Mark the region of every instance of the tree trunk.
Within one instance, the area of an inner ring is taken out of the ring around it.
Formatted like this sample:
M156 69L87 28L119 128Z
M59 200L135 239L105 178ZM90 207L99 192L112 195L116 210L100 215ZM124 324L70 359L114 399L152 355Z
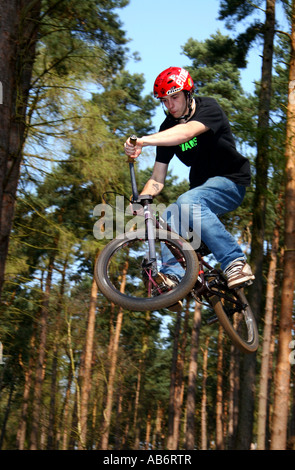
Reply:
M181 320L181 313L177 311L176 324L175 322L174 334L173 351L171 368L170 381L169 397L168 418L168 427L167 450L173 450L174 421L175 403L175 393L177 370L177 365L178 351L179 339Z
M149 450L150 443L151 427L151 411L149 410L147 414L146 427L145 447L145 450Z
M122 422L123 402L123 387L120 387L117 400L116 422L117 426L116 425L115 436L115 443L114 448L115 450L119 450L121 445L122 437Z
M130 424L130 418L132 406L131 401L128 401L128 406L125 405L127 410L127 418L125 422L125 426L124 431L122 438L121 448L123 449L127 448L127 443L129 438Z
M49 260L48 272L46 282L45 291L43 295L43 299L40 320L40 337L38 359L36 370L35 385L32 417L31 440L30 450L37 450L38 446L40 421L40 414L42 399L42 388L44 377L44 369L46 353L47 331L47 323L49 303L49 299L51 286L54 261L54 255L52 255Z
M12 0L8 2L0 1L0 74L3 91L3 102L0 106L0 235L0 297L1 295L4 278L5 265L8 251L9 240L14 213L15 202L24 142L26 135L26 111L31 80L33 64L35 59L35 51L41 6L41 0Z
M277 258L279 243L279 234L280 220L278 219L274 229L272 247L267 281L266 302L264 324L261 367L260 374L259 399L258 412L257 446L258 450L265 450L266 438L266 429L267 411L268 395L269 373L269 360L272 335L273 318L274 298L275 286L276 278Z
M29 403L29 397L32 379L32 360L28 369L25 373L25 382L23 396L23 401L22 406L21 417L17 433L16 444L18 450L24 450L25 439L27 426L27 419Z
M115 334L114 335L113 346L110 360L111 360L108 382L108 387L106 407L104 411L104 420L102 432L101 446L101 450L107 450L108 448L109 434L110 430L111 418L113 399L114 388L115 376L117 361L117 357L119 345L119 341L123 319L123 309L120 307L117 318ZM120 291L125 292L126 276L128 269L128 263L127 261L123 271L122 278L122 282L120 286Z
M139 400L141 388L142 374L143 362L143 358L140 358L139 363L137 376L136 391L135 395L134 412L133 426L134 434L134 442L133 449L136 450L139 448L140 442L140 426L138 418L139 406Z
M62 437L62 444L61 448L62 450L66 450L68 449L68 445L70 434L70 420L71 416L70 409L70 402L71 392L72 382L73 376L71 367L69 367L66 392L63 407L63 416Z
M230 369L229 372L229 396L228 419L228 435L227 446L228 450L234 449L238 423L239 407L239 397L240 379L239 375L240 369L240 353L238 349L233 345L231 345Z
M61 318L65 285L65 278L66 274L67 260L66 260L63 267L58 302L56 310L56 317L55 328L54 341L52 355L51 389L50 396L49 421L47 445L47 450L52 450L55 448L56 440L56 408L57 386L58 367L59 357L60 332L61 324Z
M223 346L222 342L223 336L223 331L221 326L219 327L218 344L218 351L217 374L217 379L216 402L216 450L224 450L224 446L223 423Z
M295 372L293 367L291 370L291 390L293 390L292 397L292 401L290 417L290 422L288 435L287 450L295 450Z
M24 371L25 380L22 406L21 417L19 423L16 440L17 450L24 450L27 425L30 392L31 388L33 371L34 362L35 360L34 353L36 338L36 323L35 321L33 333L30 342L30 351L31 351L27 370ZM22 363L23 369L25 366Z
M259 321L262 301L262 291L263 281L262 277L264 236L265 228L265 219L267 195L268 169L269 135L268 131L271 99L272 83L272 74L273 46L275 30L275 0L266 0L266 18L264 32L264 43L262 69L261 86L259 99L258 122L257 148L256 167L256 179L253 210L253 222L251 252L251 263L256 279L253 285L249 290L249 300L254 314ZM244 373L242 377L241 389L243 390L240 399L240 408L241 418L238 425L243 427L238 430L238 435L237 448L241 450L249 450L252 442L254 397L256 368L256 354L245 356L244 365Z
M155 449L159 450L161 449L161 445L160 444L162 440L162 434L161 430L162 428L163 410L161 402L157 402L157 408L156 419L154 435L153 434L152 448Z
M201 412L201 450L207 450L207 440L208 442L207 433L207 390L206 392L207 386L207 381L208 371L207 373L208 357L209 336L207 336L205 343L205 348L203 352L203 370L202 389Z
M94 391L92 402L92 414L91 412L92 419L91 426L90 445L90 449L95 449L96 441L96 429L98 406L100 390L101 385L103 380L102 378L102 374L100 370L98 370L95 382ZM115 440L115 447L116 451L119 448L117 444L121 435L121 416L120 409L122 413L122 407L120 403L120 408L117 416L118 420L118 429L116 433ZM118 401L121 401L122 394L120 389L120 393ZM94 381L94 376L91 380ZM89 431L88 434L89 436Z
M286 142L285 160L286 158L285 173L285 245L283 269L283 278L281 304L279 337L278 346L278 354L275 378L274 410L272 426L271 445L271 450L282 450L286 449L290 383L290 345L292 337L292 316L294 295L295 275L295 38L295 0L292 0L292 15L291 22L292 26L291 37L291 56L289 66L289 87L287 117Z
M177 373L175 391L175 395L174 404L175 402L174 411L173 439L173 448L178 450L179 446L179 442L180 428L182 408L183 403L184 389L184 380L183 382L185 360L186 356L187 336L188 325L189 315L189 301L187 301L185 314L184 325L183 331L179 346L180 352L177 363Z
M5 410L2 424L0 436L0 450L2 450L6 428L7 423L11 407L12 399L15 386L14 382L11 382L9 392L8 400Z
M141 356L139 362L135 400L134 411L134 417L133 426L135 435L134 444L134 449L138 449L140 444L141 419L139 419L140 405L140 394L143 387L142 384L144 383L145 371L144 365L145 367L146 354L148 350L148 343L149 339L148 338L150 326L150 312L146 310L145 315L145 324L146 326L144 335L143 335Z
M95 327L95 319L97 300L97 296L98 290L95 278L93 278L91 290L90 303L87 326L85 342L85 350L84 359L82 367L82 370L80 374L82 378L81 395L81 434L82 442L78 444L80 449L86 448L87 428L88 404L91 387L91 371L93 352L93 346Z
M191 345L188 381L187 398L187 402L186 406L187 410L186 435L186 439L185 448L188 450L195 450L195 420L196 398L196 388L197 366L197 361L199 342L199 335L201 323L201 308L200 304L196 302L195 306L193 323L191 339Z
M264 41L261 84L259 99L258 120L257 149L257 155L255 164L256 168L256 180L253 211L253 224L251 254L251 259L256 278L255 289L253 285L251 302L252 308L256 307L255 312L259 318L260 307L262 296L262 277L263 249L265 225L266 191L268 180L268 171L269 161L268 157L269 147L269 121L271 101L272 83L272 74L273 48L275 29L275 0L266 0L266 20L264 26Z

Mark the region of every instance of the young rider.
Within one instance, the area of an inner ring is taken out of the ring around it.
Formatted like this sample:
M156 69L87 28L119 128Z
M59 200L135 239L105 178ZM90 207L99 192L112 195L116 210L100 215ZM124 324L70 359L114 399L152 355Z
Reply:
M184 68L170 67L159 74L154 83L154 96L160 99L166 109L166 117L161 126L159 132L138 138L135 148L128 138L124 145L125 153L137 159L144 146L156 146L156 159L151 177L145 185L141 193L156 196L163 190L169 163L175 154L190 170L190 190L179 197L176 203L179 208L178 214L181 214L181 207L189 207L189 227L196 226L196 218L200 217L201 238L220 264L227 278L228 286L233 288L253 280L254 276L243 252L233 236L227 231L218 216L234 210L242 203L247 186L249 186L251 178L249 161L237 151L227 117L214 98L193 96L194 84L190 75ZM182 274L170 268L163 269L156 281L163 283L171 288L178 283ZM180 225L169 212L169 222L174 230ZM196 211L197 206L201 211Z

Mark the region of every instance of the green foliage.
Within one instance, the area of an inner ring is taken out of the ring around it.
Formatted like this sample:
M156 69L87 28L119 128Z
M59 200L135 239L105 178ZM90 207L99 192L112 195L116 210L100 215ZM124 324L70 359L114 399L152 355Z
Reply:
M118 14L114 12L114 8L122 8L128 4L128 0L113 0L107 2L103 0L89 0L85 3L78 0L69 0L58 2L51 0L43 0L39 34L38 46L46 55L42 60L43 67L60 76L66 76L74 72L89 71L94 66L107 70L111 67L116 69L123 65L125 56L123 46L126 42L125 33L122 29L122 24L119 19ZM103 60L106 62L102 68Z
M227 114L231 122L235 136L245 143L245 134L248 133L246 141L250 141L249 134L254 127L253 121L255 109L253 106L253 99L245 94L241 86L240 79L240 65L236 55L237 49L233 40L228 36L224 36L219 31L208 39L202 42L193 39L189 39L183 48L185 54L191 61L191 65L187 67L191 74L196 85L197 91L200 95L211 96L215 97Z
M141 93L144 83L144 76L138 74L132 75L126 71L122 71L121 73L111 79L106 85L103 93L95 94L93 98L94 102L100 107L104 107L104 119L107 120L110 131L114 132L117 136L121 136L125 137L132 134L149 134L153 129L151 120L154 109L157 103L150 95L142 98Z
M116 10L127 4L127 0L108 1L102 0L66 0L61 2L43 0L39 34L27 119L29 127L6 273L6 282L1 304L0 340L4 347L4 367L0 364L0 421L4 424L11 388L13 392L2 448L16 449L16 434L22 418L25 382L30 371L32 376L26 421L27 428L25 448L29 448L37 355L40 336L40 313L43 307L49 260L53 260L53 273L49 301L41 419L43 437L52 428L55 435L54 448L61 448L66 431L66 448L77 448L77 386L84 354L94 259L107 240L97 241L93 235L93 208L102 201L103 191L111 190L130 195L130 181L122 144L127 136L135 132L142 135L153 131L152 118L156 104L151 95L143 96L144 75L128 73L124 68L126 61L126 38ZM135 440L135 399L139 389L139 403L137 420L142 446L145 440L146 423L150 414L156 448L163 448L167 432L170 378L175 324L175 316L164 311L156 312L125 312L119 346L110 440L112 448L133 448ZM215 97L227 112L241 152L250 156L253 172L257 131L258 84L254 96L246 96L240 82L240 69L246 66L246 55L251 43L262 31L257 21L235 40L218 32L203 42L190 38L183 47L184 54L191 62L189 67L200 94ZM99 449L113 336L116 326L119 307L111 304L98 292L97 297L88 424L87 449ZM273 225L277 217L276 205L282 182L284 150L288 46L283 36L276 50L277 62L273 82L269 156L270 162L267 216L265 243L270 247ZM208 440L213 447L215 439L218 325L206 325L209 311L204 305L199 342L198 371L196 394L196 447L200 441L204 344L209 336L208 376L206 385ZM247 251L251 239L253 186L248 190L243 206L225 218L226 226L237 236ZM220 16L234 22L242 20L254 11L252 2L221 1ZM169 171L164 190L155 202L167 205L188 189L188 182L181 182ZM191 303L186 337L182 317L179 350L186 340L183 389L185 405L194 302ZM224 402L228 405L231 389L230 369L232 357L231 344L225 340L223 346L223 384ZM151 174L152 168L137 171L138 186L142 187ZM53 428L48 416L53 397L56 401ZM160 434L156 436L157 411L161 411ZM180 448L183 442L184 418L182 414ZM53 377L57 379L53 394ZM70 349L75 363L71 364Z
M98 88L102 90L122 68L125 63L127 50L125 45L127 40L118 15L114 9L122 8L128 4L128 0L115 0L108 2L101 0L91 0L84 2L77 0L69 0L58 2L51 0L43 0L42 5L42 11L38 31L37 53L34 65L27 115L29 127L30 145L37 143L48 149L48 136L56 137L70 131L75 131L75 118L79 117L71 107L71 102L77 99L77 95L82 97L89 93L89 89Z
M237 24L242 22L253 14L258 12L263 2L264 1L260 0L254 3L249 1L237 0L222 0L220 4L219 15L219 19L226 20L226 26L230 29L235 30ZM247 62L246 61L247 54L252 46L259 38L263 37L264 25L261 20L255 19L250 25L246 27L245 31L241 33L233 40L236 49L235 53L238 65L246 67Z

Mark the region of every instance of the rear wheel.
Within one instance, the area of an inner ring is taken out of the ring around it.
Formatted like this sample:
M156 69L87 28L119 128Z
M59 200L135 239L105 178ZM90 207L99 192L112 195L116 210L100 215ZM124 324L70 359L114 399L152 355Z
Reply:
M171 265L174 269L180 266L184 271L184 275L180 283L171 290L158 289L151 276L151 268L145 265L149 248L145 230L133 232L128 232L111 241L101 252L95 264L95 278L101 292L111 301L129 310L141 311L156 310L171 306L188 295L195 283L199 267L198 258L188 242L175 233L156 229L155 234L156 262L158 272L162 269L161 252L164 245L171 252ZM144 279L142 273L144 268L146 278Z
M232 341L243 353L252 353L257 350L259 342L259 336L256 321L253 313L244 293L243 289L235 290L226 289L222 293L222 297L215 295L209 299L221 324Z

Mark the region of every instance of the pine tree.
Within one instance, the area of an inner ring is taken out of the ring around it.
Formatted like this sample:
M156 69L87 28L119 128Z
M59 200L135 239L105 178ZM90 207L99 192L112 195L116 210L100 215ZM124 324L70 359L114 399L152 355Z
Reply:
M266 0L265 15L265 22L263 28L261 23L254 21L243 34L237 38L237 43L242 46L246 55L252 42L262 31L264 44L262 63L262 75L261 80L258 113L257 152L255 165L256 171L256 177L253 207L253 221L251 251L251 262L256 279L255 288L249 290L249 300L254 313L258 320L260 316L262 297L262 285L263 248L265 228L265 219L267 196L266 189L268 184L269 152L269 126L272 83L272 61L274 45L275 23L275 0ZM240 425L237 442L237 447L241 449L249 449L252 439L252 424L248 421L253 414L254 398L253 391L255 372L255 355L244 358L244 381L242 385L243 393L241 399L241 414ZM255 5L247 2L226 0L221 3L220 18L229 18L228 24L235 19L240 20L245 18L255 11Z
M293 328L292 316L294 296L295 272L295 229L294 224L295 202L295 156L294 152L295 144L295 102L294 98L295 74L295 2L292 0L290 7L291 30L290 41L289 84L287 118L286 144L285 151L285 214L284 237L285 248L284 252L282 293L280 319L280 325L277 362L275 380L274 414L272 426L271 445L271 450L284 450L287 446L287 434L290 387L290 371L291 367L288 349L292 338L292 326Z
M115 7L124 7L128 0L114 0L106 3L100 0L90 0L86 3L80 0L72 0L68 2L55 2L51 0L32 2L28 0L14 2L1 2L0 9L1 25L0 48L5 54L1 61L0 75L4 89L4 101L0 108L1 118L1 136L0 163L1 167L0 194L1 211L0 236L0 296L4 277L4 272L14 212L15 200L24 148L30 125L40 126L39 115L35 116L38 102L41 109L47 96L50 105L47 110L56 115L58 108L58 101L53 102L47 92L57 85L51 81L53 76L60 79L59 88L63 88L67 79L74 76L80 80L93 72L92 64L100 66L102 81L111 73L124 63L124 55L122 46L126 41L118 18L114 11ZM89 59L96 56L96 60Z

